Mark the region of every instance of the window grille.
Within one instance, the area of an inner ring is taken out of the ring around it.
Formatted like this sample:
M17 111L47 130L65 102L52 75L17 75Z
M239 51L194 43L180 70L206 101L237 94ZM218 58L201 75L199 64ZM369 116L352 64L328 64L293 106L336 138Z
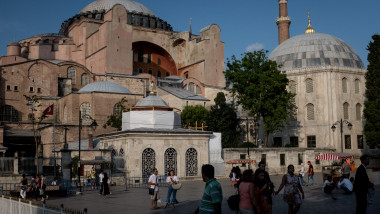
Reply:
M356 94L360 93L360 83L359 79L356 79L355 82L355 92Z
M310 120L314 120L314 105L310 103L308 104L307 105L307 119Z
M119 156L123 156L124 155L124 151L122 147L119 151Z
M307 147L310 148L315 148L316 146L316 136L307 136Z
M306 93L312 93L313 91L313 80L309 78L307 79L306 80Z
M363 135L357 135L357 143L358 149L364 149L363 139Z
M89 82L89 78L88 74L82 74L81 79L81 85L84 86L88 84Z
M300 153L298 153L298 165L301 165L303 162L302 154Z
M356 120L361 120L361 105L362 104L358 103L356 105Z
M289 83L289 87L290 91L292 94L296 94L296 82L294 81L290 81Z
M149 177L152 173L153 168L155 168L155 152L153 149L149 148L148 148L144 150L142 154L142 177Z
M345 140L345 149L351 149L351 135L346 135L344 136Z
M164 171L165 169L165 175L169 175L167 174L171 171L169 170L174 170L174 173L177 173L177 153L175 149L173 148L168 148L165 152L164 160L165 166Z
M285 166L285 154L280 154L280 164L281 166Z
M197 176L198 174L198 168L197 151L193 148L189 148L186 152L186 176Z
M342 89L343 93L347 93L347 78L343 78L342 81Z
M67 70L67 78L68 78L72 80L72 84L75 84L75 68L73 67L69 67Z
M5 105L0 107L0 121L13 122L17 122L18 120L18 112L14 107L9 105Z
M344 119L349 119L349 105L347 102L343 104L343 109Z

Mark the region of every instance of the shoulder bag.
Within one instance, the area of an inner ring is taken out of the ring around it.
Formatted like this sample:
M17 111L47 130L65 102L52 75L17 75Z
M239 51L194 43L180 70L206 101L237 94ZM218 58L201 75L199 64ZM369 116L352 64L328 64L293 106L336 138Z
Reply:
M172 188L175 190L178 190L182 187L181 183L176 183L178 184L172 184Z

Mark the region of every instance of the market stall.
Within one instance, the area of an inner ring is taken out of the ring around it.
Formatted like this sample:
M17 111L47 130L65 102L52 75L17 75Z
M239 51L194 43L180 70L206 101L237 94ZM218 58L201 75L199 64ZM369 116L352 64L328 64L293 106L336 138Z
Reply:
M327 179L328 176L332 176L334 182L338 180L341 175L341 171L342 165L341 160L339 163L339 160L345 159L347 160L354 159L354 156L350 154L344 153L329 153L325 154L322 154L318 156L316 156L315 160L326 160L333 161L332 165L322 166L323 181ZM352 166L353 163L349 164Z

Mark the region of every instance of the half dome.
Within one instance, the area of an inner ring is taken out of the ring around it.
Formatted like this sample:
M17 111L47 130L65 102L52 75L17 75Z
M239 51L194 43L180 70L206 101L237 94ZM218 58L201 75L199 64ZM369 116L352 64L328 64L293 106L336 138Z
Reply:
M97 0L84 7L81 11L79 11L83 13L95 11L95 10L100 11L102 10L109 11L114 5L119 4L123 5L126 9L126 10L130 12L134 11L140 13L140 12L146 15L149 15L154 16L154 13L149 9L140 3L130 0Z
M114 82L106 81L97 81L99 82L94 82L87 85L78 91L78 93L90 93L94 92L107 93L126 94L132 94L130 91L130 90L123 86Z
M269 59L277 62L277 64L282 65L281 70L285 71L309 68L324 67L328 66L335 67L340 67L361 69L365 69L363 62L354 50L346 43L338 38L327 34L317 33L311 34L304 34L293 37L285 41L275 48L270 55Z
M167 103L163 100L160 98L154 95L150 95L139 101L138 102L135 107L168 107Z

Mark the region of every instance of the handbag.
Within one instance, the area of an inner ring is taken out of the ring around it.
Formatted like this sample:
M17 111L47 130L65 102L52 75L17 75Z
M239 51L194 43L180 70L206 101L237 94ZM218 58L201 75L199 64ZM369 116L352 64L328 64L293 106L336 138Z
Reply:
M240 196L239 194L235 194L235 195L230 196L227 200L228 205L231 210L235 211L239 210Z
M181 183L176 183L178 184L172 184L172 188L175 190L178 190L182 187Z
M154 195L154 188L150 188L149 186L148 190L149 188L149 195Z

